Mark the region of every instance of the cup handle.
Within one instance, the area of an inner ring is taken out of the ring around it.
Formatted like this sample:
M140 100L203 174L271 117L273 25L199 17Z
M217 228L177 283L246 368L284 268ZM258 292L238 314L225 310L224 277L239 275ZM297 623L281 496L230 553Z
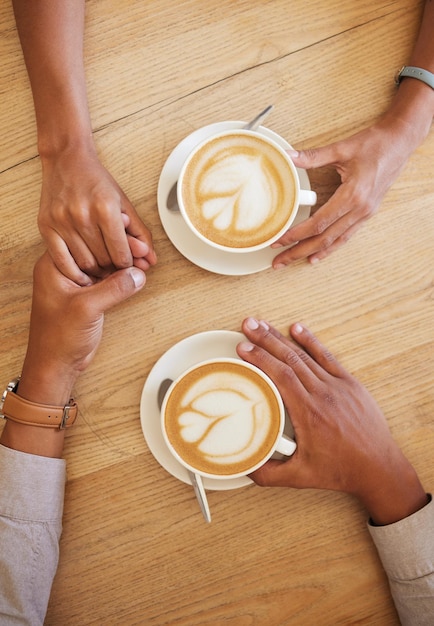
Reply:
M296 450L297 446L296 442L292 439L285 435L282 435L277 444L275 451L280 453L286 456L292 456Z
M317 202L317 196L316 192L309 190L300 189L299 196L299 205L310 206L314 206Z

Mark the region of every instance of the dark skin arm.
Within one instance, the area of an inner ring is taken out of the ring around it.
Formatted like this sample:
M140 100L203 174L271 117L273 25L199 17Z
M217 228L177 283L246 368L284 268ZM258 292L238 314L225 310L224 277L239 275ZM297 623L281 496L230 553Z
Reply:
M93 276L101 277L109 271L134 265L145 271L157 262L151 235L123 191L99 160L93 138L87 99L83 54L85 0L13 0L16 21L33 95L37 123L38 147L42 165L43 179L38 224L52 258L62 273L79 284L89 285Z
M258 484L264 486L329 489L348 493L356 497L366 509L374 522L379 525L385 525L402 519L422 508L427 502L427 496L414 469L392 437L384 415L367 389L345 370L333 356L306 327L295 323L290 330L291 338L286 338L267 323L248 318L244 321L242 329L249 341L240 344L237 349L239 356L266 372L278 387L292 421L297 442L297 450L291 458L285 461L270 461L250 476Z
M67 404L72 394L75 381L90 363L100 342L103 328L104 312L134 294L144 286L146 278L141 270L134 267L118 271L90 286L82 287L72 282L57 269L49 255L45 253L35 266L31 319L28 346L17 394L32 402L61 406ZM65 430L29 426L6 420L0 439L2 445L27 453L60 458L63 450Z

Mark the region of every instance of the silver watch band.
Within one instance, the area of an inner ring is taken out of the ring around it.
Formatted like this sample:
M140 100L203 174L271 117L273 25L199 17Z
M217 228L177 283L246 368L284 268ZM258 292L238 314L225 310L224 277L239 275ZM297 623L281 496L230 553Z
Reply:
M397 74L395 78L396 84L399 85L403 77L407 77L414 78L421 81L425 83L433 89L434 89L434 74L422 68L411 66L404 66Z

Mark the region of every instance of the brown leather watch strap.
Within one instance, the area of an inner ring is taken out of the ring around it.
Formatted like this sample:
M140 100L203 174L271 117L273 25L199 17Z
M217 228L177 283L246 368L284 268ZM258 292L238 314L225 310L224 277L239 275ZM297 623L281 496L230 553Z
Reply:
M3 416L8 419L22 424L61 429L72 427L76 419L78 411L77 404L71 399L68 405L62 406L58 406L44 405L31 402L23 398L12 391L8 391L5 396L2 411Z

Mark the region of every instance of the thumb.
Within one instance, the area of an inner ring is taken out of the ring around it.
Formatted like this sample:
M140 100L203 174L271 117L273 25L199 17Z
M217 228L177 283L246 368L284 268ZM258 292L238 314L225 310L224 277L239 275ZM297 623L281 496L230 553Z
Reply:
M330 165L336 164L336 154L333 145L328 146L297 151L295 150L287 150L288 154L296 167L307 169L317 168Z
M254 482L260 486L291 486L289 465L292 456L284 461L275 460L273 459L268 461L258 469L249 475Z
M95 306L99 313L103 313L112 307L122 302L139 291L145 284L146 280L146 276L144 272L136 267L133 266L126 269L119 270L109 275L101 281L88 288L88 299L90 296L94 300Z

